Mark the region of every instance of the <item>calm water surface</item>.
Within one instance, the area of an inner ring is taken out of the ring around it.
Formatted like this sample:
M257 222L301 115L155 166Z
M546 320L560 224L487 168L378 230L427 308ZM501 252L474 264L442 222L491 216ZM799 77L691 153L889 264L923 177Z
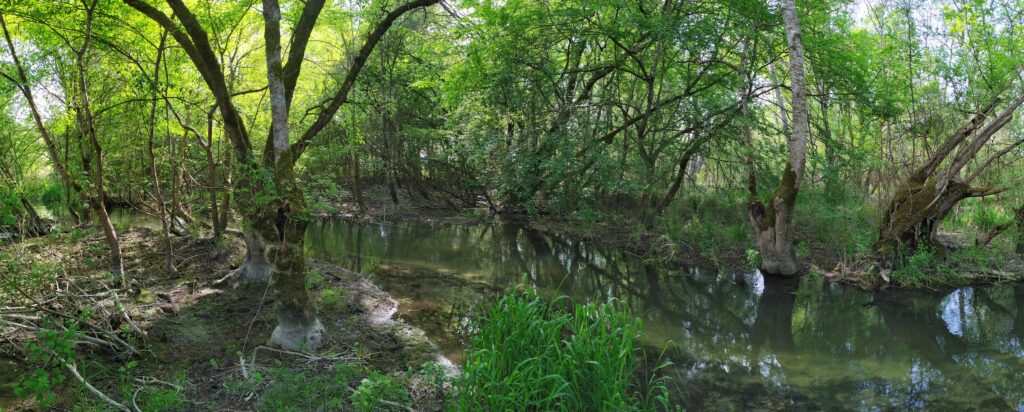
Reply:
M494 295L526 281L544 293L570 295L578 301L618 299L627 303L645 324L644 344L655 354L663 349L675 366L671 374L681 382L683 404L690 410L810 409L871 410L939 409L1024 410L1024 286L976 287L940 292L923 291L867 292L814 280L789 281L748 273L732 274L689 268L650 265L631 253L552 236L514 225L362 224L339 220L319 220L308 228L306 244L312 256L364 272L400 301L399 316L427 331L449 357L458 362L467 341L467 324Z

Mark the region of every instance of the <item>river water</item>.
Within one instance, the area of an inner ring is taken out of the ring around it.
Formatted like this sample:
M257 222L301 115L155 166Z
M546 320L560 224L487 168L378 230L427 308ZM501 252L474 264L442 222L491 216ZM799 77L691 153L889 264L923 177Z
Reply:
M457 363L468 340L470 322L495 295L525 283L546 295L569 295L577 302L616 299L624 302L644 323L643 343L654 357L661 353L674 366L664 371L678 384L676 396L688 410L916 410L1024 410L1024 286L970 287L947 291L905 291L867 292L808 278L797 281L765 277L757 273L723 273L700 268L654 265L628 252L548 235L520 226L499 224L459 225L427 223L369 224L327 219L315 221L307 231L306 244L311 256L363 272L400 302L398 316L426 331L448 356Z

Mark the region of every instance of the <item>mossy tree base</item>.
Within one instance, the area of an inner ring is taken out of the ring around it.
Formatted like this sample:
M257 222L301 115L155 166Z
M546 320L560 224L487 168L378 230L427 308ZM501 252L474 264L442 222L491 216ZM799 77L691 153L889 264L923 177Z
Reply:
M266 283L270 281L272 267L265 254L265 246L261 243L257 234L251 229L243 229L243 235L246 246L246 258L242 265L229 276L231 281L236 284L243 283Z
M940 224L959 202L967 198L988 196L1002 192L1002 188L972 187L960 180L948 180L940 183L935 177L912 176L897 190L882 217L878 239L874 247L875 253L883 269L890 269L896 265L898 256L912 253L923 247L936 249L939 255L943 255L944 249L938 238L938 229Z
M283 349L287 350L303 352L314 352L323 346L325 331L321 323L316 318L310 323L306 324L298 323L291 324L285 323L279 323L272 333L270 343Z
M796 176L791 167L787 164L782 180L777 188L772 194L771 201L767 207L759 200L752 196L748 209L748 216L754 229L756 242L760 258L760 269L764 274L786 276L794 276L800 273L800 266L793 245L793 211L798 190L796 186Z
M975 161L980 151L993 136L1012 120L1014 112L1024 101L1024 94L1020 95L995 116L989 119L1000 100L998 92L992 100L946 140L924 163L914 170L898 188L883 213L878 238L874 246L874 252L882 271L890 270L899 263L898 258L914 252L924 246L935 248L940 256L944 255L945 249L938 241L937 232L940 224L959 202L967 198L988 196L1000 193L1006 188L972 187L971 183L995 160L1009 151L1005 149L990 156L966 176L961 177L966 167Z
M236 187L236 202L244 218L247 253L246 263L238 271L238 281L268 281L276 296L278 325L273 334L271 342L289 350L316 351L323 343L323 327L317 319L315 307L306 287L306 259L304 249L304 238L309 219L309 215L303 194L289 165L272 168L256 164L251 158L241 164L240 181Z

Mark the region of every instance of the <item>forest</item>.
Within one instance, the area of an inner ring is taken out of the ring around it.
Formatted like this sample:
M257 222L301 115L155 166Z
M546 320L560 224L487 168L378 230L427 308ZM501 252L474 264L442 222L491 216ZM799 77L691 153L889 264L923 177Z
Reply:
M1024 124L1015 117L1024 100L1024 2L1013 0L16 0L0 6L0 411L358 410L371 411L565 410L1024 410Z

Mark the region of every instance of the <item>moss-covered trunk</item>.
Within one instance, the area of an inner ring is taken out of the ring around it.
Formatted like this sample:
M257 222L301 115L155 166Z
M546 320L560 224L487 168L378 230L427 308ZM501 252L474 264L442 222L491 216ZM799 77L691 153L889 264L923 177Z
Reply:
M941 256L946 251L938 239L938 230L941 223L959 202L967 198L988 196L1002 192L1003 188L973 187L966 182L952 178L942 179L942 174L928 175L929 169L921 168L903 182L896 191L882 215L879 228L879 236L874 246L874 252L884 270L897 266L899 257L912 253L923 247L934 248Z
M755 239L760 257L760 268L763 273L775 275L790 276L798 274L800 269L793 244L794 215L793 211L798 190L796 186L796 175L787 163L782 180L766 206L753 197L748 207L748 216L755 232Z
M970 174L964 176L964 170L969 164L974 163L981 150L994 135L1012 120L1014 112L1024 101L1023 93L995 115L989 118L1000 102L998 94L954 133L921 165L917 168L898 186L882 216L879 229L879 236L874 246L874 251L882 270L888 270L898 264L898 257L914 252L923 246L935 247L941 255L944 250L937 238L937 231L942 221L959 202L967 198L989 196L1002 192L1006 188L972 187L971 183L996 159L1008 152L1007 150L997 152L972 170Z
M298 185L291 167L285 162L275 170L257 165L253 159L243 162L239 180L236 186L235 200L244 219L246 241L249 258L240 275L247 276L246 280L265 281L269 280L276 296L278 324L271 337L271 343L290 350L315 351L323 344L323 328L316 316L316 310L306 286L306 259L304 251L304 234L309 221L309 215L303 194Z

